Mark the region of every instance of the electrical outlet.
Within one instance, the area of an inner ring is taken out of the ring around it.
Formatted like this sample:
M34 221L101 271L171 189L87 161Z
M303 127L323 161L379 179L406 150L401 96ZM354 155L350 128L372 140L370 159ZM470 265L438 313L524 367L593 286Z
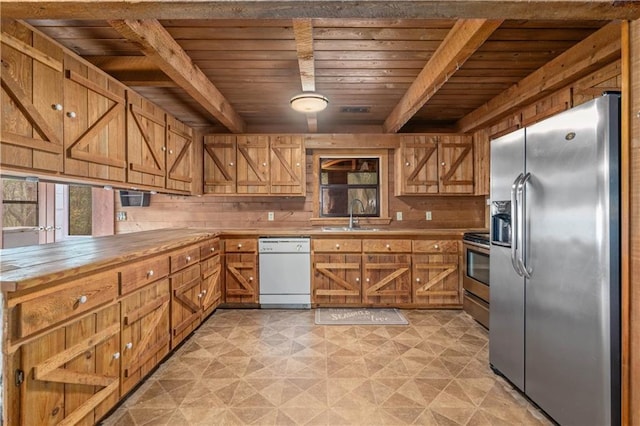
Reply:
M274 221L274 212L268 212L268 221Z
M403 219L403 213L401 212L397 212L396 215L396 220L398 221L402 221Z
M431 221L432 219L432 213L431 211L427 211L425 214L425 218L427 221Z
M126 211L118 211L116 214L116 220L119 221L126 221L127 219L127 215Z

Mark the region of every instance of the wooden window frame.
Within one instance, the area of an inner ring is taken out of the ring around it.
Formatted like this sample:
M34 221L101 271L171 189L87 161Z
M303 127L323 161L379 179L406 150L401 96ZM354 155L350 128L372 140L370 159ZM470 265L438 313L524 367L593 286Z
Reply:
M387 149L371 150L367 149L357 150L340 149L330 150L314 150L312 157L313 183L313 216L310 222L314 225L348 225L349 217L320 217L320 158L377 158L379 162L379 217L359 217L359 223L363 225L388 225L391 221L389 214L389 153Z

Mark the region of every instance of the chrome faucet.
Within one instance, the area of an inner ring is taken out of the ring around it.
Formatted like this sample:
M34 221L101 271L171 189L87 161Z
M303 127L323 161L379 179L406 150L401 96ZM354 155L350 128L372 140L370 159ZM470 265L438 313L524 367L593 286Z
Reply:
M350 230L354 228L353 213L353 208L355 203L358 202L360 205L363 213L365 211L365 207L360 199L355 198L351 201L350 205L349 214L349 224L348 229Z

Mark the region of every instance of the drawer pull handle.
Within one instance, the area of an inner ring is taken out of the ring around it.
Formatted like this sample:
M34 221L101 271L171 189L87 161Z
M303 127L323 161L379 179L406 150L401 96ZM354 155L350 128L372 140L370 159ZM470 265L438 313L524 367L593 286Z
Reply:
M439 249L439 245L437 244L435 244L434 247L435 249Z
M340 248L340 244L336 244L336 248L339 249Z
M77 300L79 304L83 304L87 302L88 301L88 297L85 295L81 295Z
M117 360L118 359L119 359L121 354L119 353L121 352L117 352L113 354L113 359Z
M389 249L391 248L390 244L386 244L386 248Z
M239 244L237 245L238 249L242 248L242 244Z
M186 256L186 261L189 262L191 261L191 256Z
M76 118L77 114L73 111L68 111L66 115L70 118Z
M52 105L52 109L57 111L61 111L63 110L63 106L61 104L57 103Z
M154 275L154 271L153 270L149 270L147 273L148 278L149 277L152 277Z
M125 349L129 349L128 350L132 349L133 345L133 343L132 342L128 342L125 346Z

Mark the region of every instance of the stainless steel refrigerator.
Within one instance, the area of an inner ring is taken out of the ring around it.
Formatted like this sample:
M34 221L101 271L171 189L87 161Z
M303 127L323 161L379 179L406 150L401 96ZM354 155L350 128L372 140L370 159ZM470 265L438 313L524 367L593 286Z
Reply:
M560 425L607 425L620 423L620 220L619 171L620 95L608 94L491 142L491 154L490 361L492 368L504 376Z

